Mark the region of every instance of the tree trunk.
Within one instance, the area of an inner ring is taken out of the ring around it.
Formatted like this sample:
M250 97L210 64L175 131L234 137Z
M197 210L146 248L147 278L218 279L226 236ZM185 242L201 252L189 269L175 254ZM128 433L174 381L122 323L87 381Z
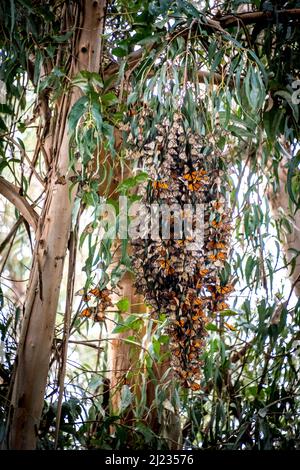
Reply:
M295 261L295 265L291 264L288 269L289 277L295 292L296 296L300 297L300 255L299 257L300 249L300 211L298 210L295 215L292 214L289 205L289 197L286 189L287 177L287 170L286 166L287 160L283 157L279 165L278 170L279 184L276 193L270 185L267 195L274 218L280 220L282 216L286 217L290 220L291 230L289 233L282 233L282 247L287 263L291 263L292 259Z
M170 369L170 361L168 357L163 363L158 364L154 364L153 373L155 377L154 381L148 376L146 368L140 371L137 367L143 367L139 360L141 351L138 348L134 354L133 349L125 340L135 332L128 331L114 335L108 335L112 338L109 351L110 386L111 406L113 413L118 413L121 401L121 387L125 382L126 373L129 371L133 372L129 385L137 400L141 400L141 391L143 386L141 378L143 375L147 383L146 390L146 395L145 422L155 434L166 440L170 449L175 450L181 448L181 427L179 415L179 410L172 409L171 400L174 389L173 373L171 370L166 375L167 370ZM142 314L147 312L142 296L135 293L134 280L132 275L128 273L122 278L120 283L121 289L121 297L127 297L133 306L127 314L134 313ZM169 406L164 408L163 415L160 419L155 404L156 397L155 390L157 386L165 385L167 402ZM131 425L134 418L133 410L129 409L123 419L122 423ZM143 328L139 338L141 342L147 331ZM149 346L148 342L143 342L142 346L147 350ZM166 348L162 346L162 354L166 352ZM164 381L161 380L164 375Z
M126 383L125 379L128 371L133 372L129 385L139 401L141 395L141 376L144 375L147 382L146 393L146 407L150 412L145 413L145 422L155 434L165 438L168 443L170 449L180 449L182 437L180 420L178 410L165 409L163 419L159 419L157 409L153 404L155 401L155 389L157 384L162 385L168 383L166 390L166 394L169 401L172 395L174 387L172 372L165 374L170 367L170 360L168 359L162 363L154 365L154 371L155 381L149 378L146 370L138 370L140 362L139 358L141 351L137 348L133 352L133 346L124 341L135 332L130 331L114 334L111 333L115 326L111 320L108 325L110 338L108 355L109 359L110 403L112 414L118 414L121 402L121 391L122 385ZM134 276L128 272L122 278L119 283L120 289L119 295L115 295L113 301L114 305L121 298L128 298L130 305L130 310L123 315L124 320L131 314L142 314L148 312L144 302L143 296L135 293L134 280ZM120 167L116 167L113 180L110 187L110 193L114 192L122 177ZM131 408L122 419L123 424L132 425L132 421L134 417L133 410ZM120 132L115 130L115 147L119 150L122 145L122 137ZM111 251L115 252L115 261L119 259L121 253L115 248ZM125 178L132 176L129 170L125 169L123 176ZM140 332L139 339L141 342L146 332L145 328ZM100 186L99 191L101 195L106 188ZM146 350L150 345L143 342L143 346ZM164 382L160 381L164 375ZM100 155L101 160L105 155ZM109 316L113 317L114 313Z
M110 334L110 338L114 338L110 341L109 355L110 371L111 405L113 413L118 413L120 407L121 397L121 387L125 382L126 373L132 369L134 375L139 376L139 372L136 368L139 362L139 356L140 352L138 349L134 358L132 352L132 348L129 344L125 342L126 338L132 335L135 332L129 331L116 334ZM123 277L119 284L121 288L120 297L121 298L127 297L131 305L135 305L129 309L123 316L124 321L130 313L141 314L146 312L146 308L143 302L142 296L134 294L133 277L130 273L126 273ZM114 327L114 323L110 326Z
M11 449L35 449L40 419L42 411L53 339L56 315L64 262L66 254L70 230L72 206L76 193L76 189L69 197L69 184L61 184L61 177L67 175L69 164L69 143L67 117L70 110L81 94L77 88L64 95L57 107L56 126L52 126L52 134L47 139L46 144L52 161L44 207L39 221L32 267L25 303L25 311L15 368L7 446ZM82 0L78 3L65 2L68 13L67 23L71 29L75 28L75 38L74 56L69 74L70 79L81 69L99 73L101 50L101 35L103 31L105 1ZM80 20L80 26L76 23Z

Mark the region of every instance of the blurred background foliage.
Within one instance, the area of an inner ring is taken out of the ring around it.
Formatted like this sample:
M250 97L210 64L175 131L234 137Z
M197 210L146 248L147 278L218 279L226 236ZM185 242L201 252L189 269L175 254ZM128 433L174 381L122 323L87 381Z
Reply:
M69 114L70 138L70 164L76 175L72 184L80 183L74 209L73 223L78 224L79 238L75 289L78 294L73 305L63 402L59 430L56 425L59 375L59 350L63 337L63 305L68 294L66 284L62 285L53 350L38 445L42 449L53 449L57 434L59 449L161 449L168 448L171 438L168 428L170 413L178 416L182 431L181 448L230 449L300 449L299 390L300 302L295 291L296 282L288 283L287 274L295 272L299 252L290 248L290 257L282 249L286 236L293 233L299 202L299 106L292 97L295 90L292 83L299 78L299 2L270 1L151 1L119 0L108 2L100 74L82 72L69 83L64 69L56 66L58 46L67 59L74 31L61 31L59 16L64 1L0 1L0 94L0 178L13 183L39 214L44 200L47 169L40 146L47 123L47 113L69 86L80 86L82 95ZM166 318L152 319L126 296L113 302L97 320L81 314L86 307L97 306L97 295L87 301L88 290L95 288L116 290L124 273L131 272L129 247L126 240L117 245L111 240L101 238L100 201L115 204L118 195L127 195L131 204L135 201L137 187L147 178L126 155L126 133L122 127L125 121L137 133L139 112L145 103L154 113L155 119L144 132L154 133L154 123L175 111L184 80L186 91L183 107L186 120L205 136L219 132L222 137L218 144L225 154L232 188L231 202L234 212L234 230L230 255L223 274L234 279L235 289L230 298L230 308L222 312L206 326L209 334L203 357L203 373L200 392L192 392L181 388L168 370L158 379L154 372L157 367L168 362L168 337L164 333ZM0 441L5 432L9 392L33 247L33 234L26 221L12 205L1 197L0 382ZM111 402L116 391L109 386L110 355L108 345L115 334L121 334L133 366L123 374L117 386L121 396L118 410L112 409ZM287 173L286 186L288 210L271 213L269 195L280 188L279 168L282 163ZM261 19L237 21L236 17L252 11L266 15ZM149 416L156 410L156 426L149 425ZM281 10L298 9L298 14L289 16ZM167 391L171 380L175 389L171 399ZM150 383L154 390L151 401L146 397ZM75 171L78 157L82 163L82 172ZM37 115L38 106L45 106L44 116ZM104 149L105 156L100 162L96 156ZM116 128L124 141L117 144ZM115 249L121 254L116 261L113 255Z

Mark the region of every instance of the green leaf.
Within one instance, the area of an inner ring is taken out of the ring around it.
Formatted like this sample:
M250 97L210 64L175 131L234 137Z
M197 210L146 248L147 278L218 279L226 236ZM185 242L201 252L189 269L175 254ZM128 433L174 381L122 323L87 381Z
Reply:
M69 39L70 39L73 34L73 31L69 31L64 34L59 36L54 36L52 37L53 41L57 43L61 43L65 42Z
M79 121L85 112L87 108L88 100L87 96L82 96L82 97L78 99L76 103L73 106L70 112L68 117L69 131L73 133L74 132Z
M256 267L257 261L251 256L249 256L246 263L245 270L245 275L247 284L251 283L250 282L251 277L254 270L255 265Z
M237 137L253 138L253 133L249 131L244 128L239 126L229 125L228 128L230 132Z
M3 119L0 117L0 130L6 131L8 130L6 125Z
M121 392L121 396L120 413L122 412L132 403L133 399L133 395L128 385L123 385L122 388Z
M152 45L160 39L161 39L161 35L159 34L154 34L154 35L146 37L138 41L137 44L145 46L150 45Z
M125 331L133 330L137 331L141 327L142 323L141 319L135 315L130 315L123 323L116 326L112 332L113 334L127 332Z
M213 323L207 323L205 327L206 330L211 331L218 331L218 327Z
M119 300L116 305L120 312L125 312L129 310L130 303L128 298L124 298L120 300Z
M219 314L220 315L225 317L230 316L234 316L239 315L239 313L230 309L225 309L227 310L220 311Z
M128 97L127 100L127 105L133 104L134 103L138 100L138 96L139 96L137 92L131 92Z
M6 104L2 103L0 103L0 113L3 114L7 114L11 115L13 114L13 110Z
M107 106L111 106L118 103L119 100L118 99L114 92L110 92L101 96L101 100L103 105Z
M92 103L91 109L91 113L93 117L97 130L101 136L101 134L103 121L100 108L99 103ZM93 138L94 141L97 139Z
M2 172L9 164L7 160L1 160L0 163L0 175Z
M300 199L299 196L297 201L296 196L293 190L293 180L292 180L295 173L299 171L298 167L300 162L300 151L298 151L298 152L294 158L288 162L288 166L287 183L286 182L288 193L292 202L296 203L297 209L300 205Z
M136 427L137 432L139 432L143 435L145 439L145 443L147 444L149 443L156 437L152 430L147 426L144 424L140 422L137 422Z
M93 374L88 384L89 389L96 390L99 386L103 384L103 381L101 376L97 374Z
M112 51L111 51L114 56L119 57L124 57L128 54L127 49L119 47L115 47L117 48L112 49Z
M142 172L137 175L133 177L130 177L124 180L117 186L116 190L119 192L125 192L132 188L136 187L138 184L148 179L148 174L144 172Z
M148 173L144 172L142 172L138 173L135 177L136 183L140 183L146 181L148 178Z
M297 122L299 118L299 105L293 103L292 98L292 94L284 90L281 90L274 93L274 96L279 96L283 98L287 102L291 109L294 117Z

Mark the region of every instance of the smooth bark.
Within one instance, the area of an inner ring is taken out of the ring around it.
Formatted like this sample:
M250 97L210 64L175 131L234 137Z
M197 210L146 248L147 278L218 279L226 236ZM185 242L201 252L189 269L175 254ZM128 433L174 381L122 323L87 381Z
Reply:
M285 157L283 157L278 168L278 177L279 183L275 191L270 185L267 195L272 212L275 219L279 220L283 217L288 218L291 227L290 231L282 231L281 240L283 251L288 265L289 263L288 271L290 280L296 296L300 296L300 226L300 213L299 209L294 215L289 206L289 196L286 189L287 179L287 161Z
M69 142L67 117L70 110L80 96L79 89L71 89L57 105L57 113L56 124L46 142L51 160L49 180L43 211L39 221L32 267L26 298L22 330L16 362L10 414L10 422L7 446L11 449L35 449L47 382L48 371L54 333L55 322L64 263L68 244L70 230L72 207L75 196L76 188L69 196L69 185L62 183L61 177L69 174ZM105 1L98 1L85 0L77 4L73 3L66 6L68 17L65 23L76 30L74 52L69 78L73 77L79 70L99 71L101 52L101 34L103 30Z

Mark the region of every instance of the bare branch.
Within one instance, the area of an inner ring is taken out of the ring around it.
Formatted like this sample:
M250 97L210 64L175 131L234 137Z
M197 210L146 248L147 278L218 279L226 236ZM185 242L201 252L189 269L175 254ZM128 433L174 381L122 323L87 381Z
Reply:
M224 28L229 27L241 22L245 25L254 23L265 22L268 24L268 21L276 21L276 18L300 18L300 8L296 8L292 9L288 9L280 10L276 11L276 16L270 11L248 12L234 15L232 14L217 18L220 24Z
M20 195L17 187L11 183L7 181L0 175L0 194L2 195L14 205L15 207L34 230L36 233L39 217L35 211L25 198L25 197Z

